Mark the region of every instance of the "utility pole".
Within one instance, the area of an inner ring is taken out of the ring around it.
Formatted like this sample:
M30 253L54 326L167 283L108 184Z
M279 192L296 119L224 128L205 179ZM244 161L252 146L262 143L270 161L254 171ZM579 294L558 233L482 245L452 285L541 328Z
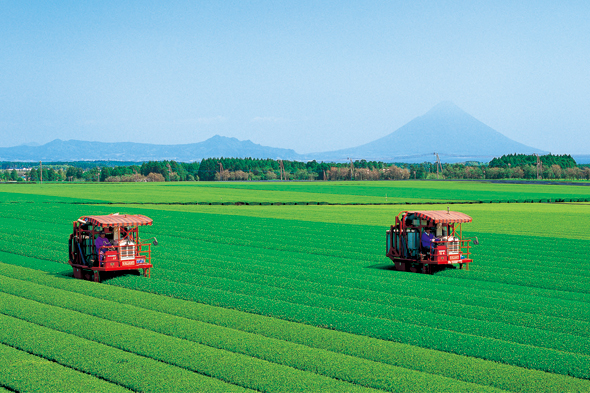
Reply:
M166 165L168 172L169 177L168 177L170 181L172 177L172 171L170 163L168 162Z
M39 170L40 176L40 182L42 185L43 180L42 175L42 163L40 160L40 172Z
M436 163L437 175L437 179L439 179L439 168L440 166L440 171L442 174L442 167L439 156L435 151L434 155L436 156Z
M221 162L218 162L219 166L219 179L222 180L223 180L222 176L223 170L223 166Z
M281 160L279 160L279 166L281 181L283 180L284 174L285 170L284 172L284 168L283 161Z
M536 168L537 170L537 179L540 180L541 178L540 172L541 174L542 172L542 164L540 160L540 158L538 154L535 154L537 158Z

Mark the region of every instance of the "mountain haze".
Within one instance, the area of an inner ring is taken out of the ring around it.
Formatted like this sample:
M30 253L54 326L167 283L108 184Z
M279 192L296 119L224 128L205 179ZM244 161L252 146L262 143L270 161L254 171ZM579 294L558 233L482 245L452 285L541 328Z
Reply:
M357 147L328 152L308 154L311 159L341 161L349 158L356 159L379 160L387 162L408 160L412 162L421 162L420 157L432 156L435 151L448 162L469 160L486 161L503 154L518 153L529 154L534 153L547 154L542 150L527 146L512 140L476 119L449 101L444 101L435 106L425 114L414 119L390 134L374 141Z
M297 160L303 157L290 149L273 148L255 144L249 140L241 141L235 138L230 138L217 135L202 142L190 144L172 145L161 145L126 142L111 143L82 141L74 140L64 141L57 139L42 146L29 146L23 145L7 148L0 148L0 161L78 161L93 160L130 161L173 160L183 162L199 161L204 158L215 157L238 157L265 158L292 160Z
M389 162L415 162L432 161L436 151L444 162L455 162L471 160L485 162L502 155L514 153L529 154L535 153L546 154L547 152L513 141L462 110L451 102L446 101L438 104L425 114L414 119L390 134L361 146L333 151L307 154L298 154L293 150L263 146L255 143L217 135L200 143L173 145L161 145L127 142L109 143L72 140L64 141L57 139L44 145L38 146L28 144L7 148L0 148L0 161L81 161L86 160L107 161L131 161L172 160L184 162L198 161L208 157L262 158L292 160L345 161L349 158Z

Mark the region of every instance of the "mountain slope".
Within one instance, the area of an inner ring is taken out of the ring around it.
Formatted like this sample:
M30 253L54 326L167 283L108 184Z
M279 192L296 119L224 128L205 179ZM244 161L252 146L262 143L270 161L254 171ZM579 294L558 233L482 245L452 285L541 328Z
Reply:
M435 151L442 157L447 157L447 161L452 161L453 157L459 160L472 159L482 161L487 161L495 156L512 153L547 153L541 150L524 145L510 139L466 113L451 102L446 101L438 104L425 114L414 119L390 134L374 141L357 147L328 152L309 154L309 158L328 160L345 160L349 157L355 159L363 158L368 160L397 161L403 161L403 157L409 158L413 161L421 161L418 157L425 156L433 157Z
M178 145L157 145L141 143L122 142L116 143L91 142L74 140L64 141L58 139L41 146L19 146L7 148L0 148L0 161L70 161L93 160L140 161L159 160L173 160L185 162L195 161L210 157L241 157L283 159L294 160L302 158L293 150L262 146L249 141L240 141L235 138L222 137L217 135L207 140L199 143Z
M434 159L433 153L437 152L443 162L453 162L470 160L487 161L504 154L519 153L529 154L534 153L546 154L547 152L519 143L510 139L466 113L451 102L442 102L423 115L412 120L392 133L374 141L357 147L333 151L301 155L290 149L273 148L256 144L248 140L244 141L217 135L200 143L176 145L157 145L125 142L115 143L91 142L73 140L63 141L58 139L41 146L23 145L7 148L0 148L0 161L66 161L99 160L128 161L171 160L189 162L211 157L225 157L297 160L344 161L350 158L354 159L377 160L388 162L415 162L430 161Z

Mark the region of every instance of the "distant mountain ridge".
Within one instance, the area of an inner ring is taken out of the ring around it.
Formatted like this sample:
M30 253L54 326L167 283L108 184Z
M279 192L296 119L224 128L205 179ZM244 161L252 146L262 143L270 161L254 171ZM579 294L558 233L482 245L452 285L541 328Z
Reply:
M124 142L110 143L73 140L65 141L57 139L41 146L29 146L23 145L7 148L0 148L0 161L88 161L92 160L111 161L140 161L173 160L181 162L199 161L204 158L215 157L243 157L294 160L303 159L294 150L268 147L256 144L248 140L243 141L233 138L216 135L202 142L190 144L168 145L159 145L142 143Z
M202 142L190 144L164 145L125 142L109 143L72 140L64 141L57 139L44 145L36 146L29 144L6 148L0 148L0 161L133 161L172 160L184 162L199 161L205 158L216 157L224 157L296 160L341 161L363 159L370 161L399 162L421 162L434 160L434 152L438 153L443 162L478 161L487 162L493 158L512 153L529 154L535 153L544 154L549 153L514 141L476 119L448 100L438 104L422 116L417 117L391 133L379 139L360 146L340 150L307 154L298 154L293 149L274 148L232 138L217 135Z
M577 164L590 164L590 155L572 155Z

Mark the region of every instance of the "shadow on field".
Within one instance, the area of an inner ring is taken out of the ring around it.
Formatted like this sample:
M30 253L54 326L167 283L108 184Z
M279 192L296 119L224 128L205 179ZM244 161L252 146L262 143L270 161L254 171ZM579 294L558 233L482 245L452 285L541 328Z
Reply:
M384 264L376 264L365 267L371 269L386 270L396 270L394 265L390 263L386 263Z
M382 264L376 264L364 267L372 270L373 269L391 271L398 271L393 264L386 263ZM432 266L430 275L435 275L446 270L454 270L458 268L451 265L441 265L439 266L436 265ZM411 272L410 270L406 270L407 273L412 274L422 274L417 272ZM399 271L402 272L404 271Z
M138 270L132 270L128 271L117 271L101 272L101 282L105 282L111 279L124 276L140 276L143 274Z
M131 270L127 271L116 271L100 272L100 281L105 282L111 279L115 278L129 275L134 276L140 276L143 274L137 270ZM65 271L50 273L50 274L56 277L63 278L68 278L75 279L72 270L63 270ZM82 278L86 281L93 281L93 277L91 275L87 275Z

